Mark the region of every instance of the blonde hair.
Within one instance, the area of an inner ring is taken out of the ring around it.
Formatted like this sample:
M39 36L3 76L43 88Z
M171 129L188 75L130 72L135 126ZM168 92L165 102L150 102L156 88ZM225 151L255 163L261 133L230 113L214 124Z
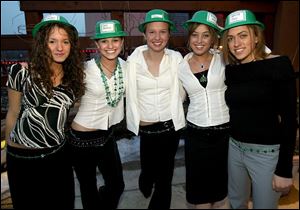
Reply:
M246 25L249 31L252 31L253 33L257 38L257 42L253 51L254 58L257 60L265 59L269 54L265 52L265 40L262 28L257 25ZM221 39L221 43L224 59L225 63L228 64L238 64L239 62L239 60L235 58L235 57L230 51L228 47L228 42L227 38L229 29L224 32Z

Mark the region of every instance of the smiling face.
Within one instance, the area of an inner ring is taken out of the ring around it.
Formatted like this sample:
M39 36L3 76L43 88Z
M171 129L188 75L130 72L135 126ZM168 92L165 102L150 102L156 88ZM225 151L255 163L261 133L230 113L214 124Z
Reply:
M252 61L255 60L254 50L257 42L258 42L258 38L257 37L254 33L253 29L245 25L241 26L240 26L229 29L227 36L227 39L228 47L233 56L235 56L240 62L241 63L247 63Z
M166 46L169 40L170 36L169 28L169 24L165 22L152 22L147 24L146 25L145 33L144 35L147 42L148 48L153 51L157 52L161 52Z
M97 47L101 55L101 57L103 57L109 60L113 60L113 59L117 58L120 53L121 52L124 40L123 38L119 37L114 37L112 38L106 38L98 40L96 42Z
M68 34L63 28L60 28L56 26L53 28L52 28L49 34L48 40L47 43L51 56L52 60L57 63L61 63L65 61L69 55L70 54L71 46L71 45Z
M192 50L195 54L200 56L208 52L211 47L213 43L213 37L207 25L201 24L200 23L190 35L189 38L189 45Z

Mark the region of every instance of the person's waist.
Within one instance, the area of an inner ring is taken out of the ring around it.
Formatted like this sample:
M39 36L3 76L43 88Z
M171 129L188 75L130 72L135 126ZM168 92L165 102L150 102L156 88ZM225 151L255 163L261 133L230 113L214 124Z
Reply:
M97 114L93 115L83 116L85 115L76 115L76 116L73 120L72 124L71 125L75 130L82 131L104 130L106 130L110 127L122 121L124 117L123 111L121 114L119 114L115 113L111 115L108 113L102 116L97 116ZM78 125L73 125L73 123L74 122Z
M64 146L66 141L63 141L61 144L50 147L39 148L23 147L16 147L16 143L12 144L7 144L7 153L15 157L19 158L28 159L43 158L47 156L55 153L61 150Z
M171 118L171 113L170 104L168 103L162 103L160 104L143 105L139 105L140 120L144 122L154 122L165 121Z
M16 143L9 139L7 139L6 142L8 146L22 149L37 149L35 148L31 148L26 146L22 144Z
M193 123L189 121L187 121L187 126L195 129L204 130L220 130L229 129L230 127L230 126L229 122L223 123L218 125L210 126L200 126L196 125Z
M34 138L33 134L31 133L27 133L22 135L18 135L16 132L12 131L10 134L10 138L6 140L7 144L11 147L23 149L28 150L34 150L49 149L58 147L65 142L65 137L63 137L53 138L48 135L44 135L43 138ZM32 138L29 138L29 135L32 135Z
M105 145L107 141L113 137L113 130L114 129L110 128L108 130L104 130L84 131L78 131L71 128L68 132L68 143L76 147L96 147L101 146L101 147Z
M70 135L76 138L78 138L82 140L86 139L84 138L91 139L96 139L100 137L104 137L109 135L112 131L112 127L106 130L98 129L97 130L85 131L78 130L71 128L68 132Z
M145 125L153 124L158 122L162 122L170 120L172 117L170 111L162 111L160 112L156 111L150 112L140 111L140 124Z
M217 116L215 113L211 114L205 113L199 113L193 112L195 113L189 112L188 111L186 118L186 120L198 126L203 127L215 126L220 125L226 123L228 123L230 119L228 112L220 113Z
M193 100L198 103L200 102L200 103L204 101L205 100L210 99L207 101L211 104L218 105L225 104L227 104L223 102L225 102L224 93L226 89L226 86L222 87L218 88L220 89L215 89L218 87L214 87L214 89L206 88L205 91L203 91L195 92L194 94L190 95L190 100Z
M259 144L247 143L239 141L231 137L230 138L230 142L242 150L242 151L247 152L265 153L273 153L279 151L280 147L280 145L279 144L267 145L263 144Z
M140 124L140 129L139 127L140 132L145 133L160 132L164 132L168 130L174 129L174 127L172 119L170 120L157 122L147 125L141 126Z

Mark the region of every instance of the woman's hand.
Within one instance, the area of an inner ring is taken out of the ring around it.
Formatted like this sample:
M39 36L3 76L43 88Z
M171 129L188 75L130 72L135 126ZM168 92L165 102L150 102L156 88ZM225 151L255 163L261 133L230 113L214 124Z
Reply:
M272 183L273 189L277 192L282 192L283 194L287 194L290 190L293 184L293 179L291 178L287 178L278 176L274 174Z

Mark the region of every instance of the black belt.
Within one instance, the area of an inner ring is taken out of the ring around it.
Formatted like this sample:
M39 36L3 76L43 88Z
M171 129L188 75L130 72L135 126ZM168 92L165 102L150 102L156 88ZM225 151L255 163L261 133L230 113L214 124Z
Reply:
M229 123L225 123L220 125L215 126L211 126L205 127L198 126L188 121L187 122L187 126L198 130L221 130L228 129L230 128Z
M95 138L80 138L73 133L72 130L73 129L70 129L69 134L68 143L72 145L72 146L79 147L101 147L105 145L112 136L112 132L111 131L109 135L103 135L103 130L98 133L101 133L102 132L102 136L101 134L99 134L99 137ZM93 133L95 133L94 130Z
M174 130L174 126L172 120L168 120L168 121L154 123L154 124L143 126L139 126L139 130L141 133L150 134L159 134L173 130Z

